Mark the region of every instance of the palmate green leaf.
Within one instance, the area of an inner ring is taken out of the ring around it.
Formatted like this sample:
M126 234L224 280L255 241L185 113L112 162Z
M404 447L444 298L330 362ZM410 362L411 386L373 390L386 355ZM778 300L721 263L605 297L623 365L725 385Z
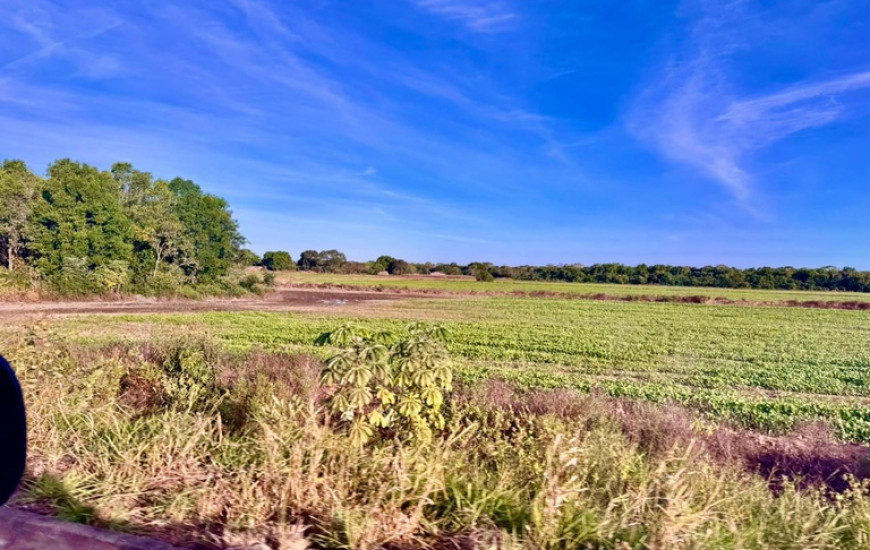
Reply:
M348 394L348 401L357 408L361 409L368 405L372 400L372 395L371 390L367 387L364 386L351 388Z
M330 358L327 362L327 368L333 369L337 373L342 373L349 365L353 364L353 355L349 352L343 352Z
M413 417L419 414L423 407L423 403L417 395L412 394L400 397L397 406L398 413L406 417Z
M327 364L327 367L323 369L320 380L321 384L327 386L333 386L339 383L340 377L334 368L330 368Z
M411 379L414 384L419 387L428 387L432 386L435 380L434 374L430 372L421 370L414 373Z
M406 388L412 386L413 383L412 378L410 373L403 372L398 374L394 377L395 385L402 388Z
M362 417L358 417L351 425L350 431L349 433L352 443L356 445L363 445L371 438L374 432L372 428Z
M331 407L334 413L343 413L351 408L351 403L344 391L340 391L334 395L331 400Z
M366 345L359 350L359 359L366 362L378 363L386 360L389 354L389 350L384 346L379 344L373 345Z
M389 364L385 362L381 362L370 366L374 377L386 383L390 383L391 370Z
M390 426L392 419L392 415L385 415L381 409L378 408L373 410L369 413L368 420L371 425L377 427L385 428Z
M430 336L438 340L442 341L446 341L449 335L447 328L443 325L438 324L430 329Z
M347 369L342 378L342 382L354 386L365 386L372 378L373 374L369 366L364 364L354 364Z
M387 345L395 340L395 335L391 331L387 330L380 330L372 333L370 340L383 345Z
M447 365L441 365L443 366L438 366L433 369L433 372L437 380L438 380L444 385L451 385L453 377L453 372L451 368Z
M426 404L432 407L436 408L440 408L443 402L443 394L438 388L434 387L430 387L423 390L421 394Z
M396 396L393 392L388 389L384 387L379 387L376 394L377 398L386 406L393 405L396 401Z

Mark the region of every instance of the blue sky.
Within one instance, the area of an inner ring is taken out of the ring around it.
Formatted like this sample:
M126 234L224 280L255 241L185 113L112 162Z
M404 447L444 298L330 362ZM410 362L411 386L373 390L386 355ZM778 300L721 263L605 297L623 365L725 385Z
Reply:
M254 251L338 248L359 261L389 254L414 261L492 261L498 264L600 262L646 263L870 267L870 1L666 1L375 0L368 2L313 0L142 1L4 0L0 6L0 158L21 158L41 173L52 159L68 157L105 167L121 159L161 177L183 176L228 199Z

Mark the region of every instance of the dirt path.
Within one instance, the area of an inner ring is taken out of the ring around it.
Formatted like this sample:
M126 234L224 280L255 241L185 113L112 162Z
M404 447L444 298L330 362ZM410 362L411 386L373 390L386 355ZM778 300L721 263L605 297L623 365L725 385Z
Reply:
M263 297L241 298L235 299L171 300L144 298L113 301L64 301L10 302L0 303L0 321L33 316L60 316L80 314L176 313L222 311L286 311L331 312L344 309L356 309L362 306L374 306L397 300L428 296L423 294L362 291L339 289L315 289L281 288Z

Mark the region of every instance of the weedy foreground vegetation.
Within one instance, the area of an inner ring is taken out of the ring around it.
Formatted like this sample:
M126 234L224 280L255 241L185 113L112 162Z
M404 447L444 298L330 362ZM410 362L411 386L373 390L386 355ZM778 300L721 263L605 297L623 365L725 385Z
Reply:
M251 312L72 317L4 329L0 337L21 378L30 409L31 457L25 485L13 504L83 522L146 534L194 548L220 548L265 541L274 548L860 548L870 546L870 489L864 444L870 439L869 316L862 311L468 296L464 299L395 301L377 309L304 314Z

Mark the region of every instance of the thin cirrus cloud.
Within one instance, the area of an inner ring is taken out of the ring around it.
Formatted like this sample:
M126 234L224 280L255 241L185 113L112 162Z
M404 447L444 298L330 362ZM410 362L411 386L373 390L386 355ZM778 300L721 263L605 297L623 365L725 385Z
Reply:
M779 87L761 94L741 91L736 83L739 74L731 61L733 56L756 47L751 31L742 28L738 18L747 16L746 11L709 13L692 27L691 38L681 51L672 52L669 60L643 87L626 120L629 132L667 159L693 168L719 184L745 209L759 216L755 206L759 192L757 179L750 167L754 156L765 147L804 130L824 126L847 117L850 112L850 94L870 87L870 71L845 72L833 77L808 79Z
M300 0L101 2L97 0L3 0L0 13L0 150L39 169L65 155L103 167L122 159L162 177L187 177L229 200L253 249L337 248L360 260L385 253L410 260L524 262L771 263L804 261L819 265L848 261L867 246L861 237L868 160L860 154L870 121L870 68L860 54L866 17L855 3L788 0L801 17L776 3L760 19L757 4L747 1L679 0L669 3L624 3L615 7L586 2L517 2L513 0L411 0L365 4ZM789 49L795 43L818 56L801 59ZM833 122L849 121L848 131L838 132Z
M460 23L472 31L487 33L498 32L509 30L517 18L516 14L505 6L494 2L478 2L462 0L415 0L417 7L425 11Z

